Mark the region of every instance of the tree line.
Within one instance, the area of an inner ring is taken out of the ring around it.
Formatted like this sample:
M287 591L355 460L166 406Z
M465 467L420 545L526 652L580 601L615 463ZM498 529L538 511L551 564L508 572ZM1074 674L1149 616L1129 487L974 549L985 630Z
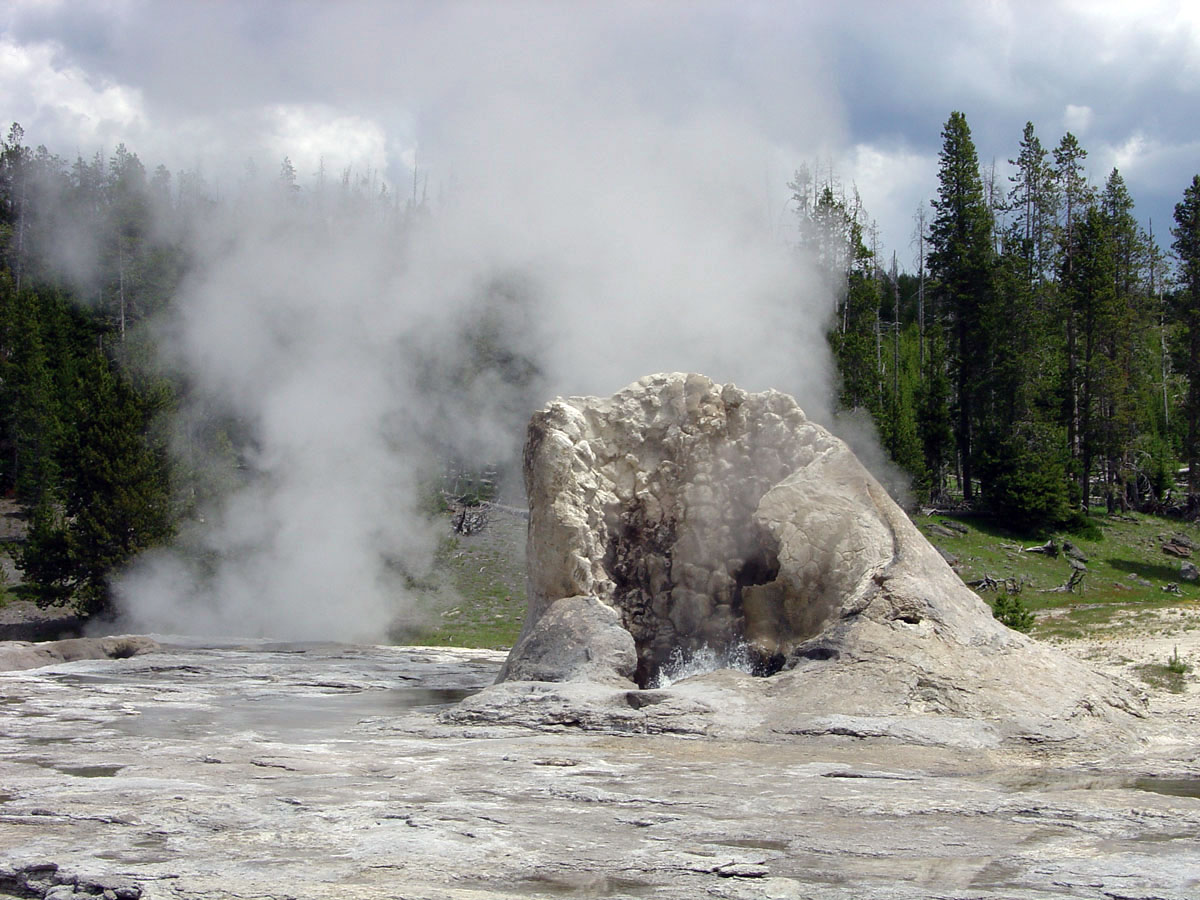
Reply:
M24 589L41 605L69 604L85 615L104 613L112 607L111 576L141 552L172 540L181 526L238 473L248 430L219 415L179 424L191 388L185 377L160 365L150 322L169 309L192 265L197 235L216 226L215 212L224 202L199 173L148 169L123 143L110 154L70 160L27 144L21 126L13 124L0 148L0 494L16 501L30 518L26 541L10 549L25 575ZM330 209L317 211L324 222L334 210L353 217L367 209L398 222L414 212L388 196L372 175L355 179L348 170L327 186ZM233 202L252 204L266 195L277 201L298 194L295 169L285 157L277 177L260 178L248 170ZM212 473L212 460L221 460L222 475Z
M0 150L0 491L22 503L30 518L27 539L15 554L29 590L40 605L70 603L87 615L108 607L110 573L145 548L169 539L173 530L167 447L156 423L171 401L169 385L120 364L134 349L128 339L136 323L168 302L183 268L182 243L154 233L154 206L166 188L164 169L148 177L140 161L121 144L110 159L64 161L43 148L29 149L20 126L13 124Z
M834 282L838 308L828 336L839 371L838 407L868 410L892 459L910 474L922 502L937 505L964 503L1027 529L1079 525L1088 511L1136 508L1158 510L1184 503L1200 484L1200 178L1193 179L1175 209L1170 258L1133 216L1134 202L1119 171L1113 168L1101 186L1091 185L1084 171L1085 150L1070 132L1050 151L1028 123L1009 162L1007 184L981 168L966 117L954 111L942 129L937 196L915 216L916 274L900 273L868 245L869 226L861 204L802 168L790 185L800 223L800 241ZM1184 488L1175 486L1181 463L1187 469Z
M1200 471L1200 175L1176 206L1170 257L1134 218L1132 197L1116 169L1096 188L1084 176L1085 151L1070 133L1049 151L1028 124L1015 150L1006 184L981 169L966 118L955 111L943 127L936 199L917 214L915 273L882 256L860 199L803 167L790 185L804 254L816 262L835 304L827 335L838 368L836 407L869 412L892 459L910 474L922 503L966 503L1029 529L1078 524L1089 508L1162 507L1188 499L1175 485L1179 466L1187 467L1186 491L1196 493ZM238 477L250 429L217 414L179 424L192 389L184 376L158 366L148 322L171 307L192 266L196 238L220 227L216 210L269 193L315 228L336 228L337 217L374 216L400 237L431 214L422 199L392 197L374 175L343 174L302 189L289 159L265 179L250 171L225 200L196 172L149 171L123 144L109 155L68 160L28 143L16 124L0 147L0 493L15 499L30 513L29 537L17 552L29 590L40 603L70 603L87 614L110 608L110 576L140 552L168 541L219 489L211 461L221 459L225 484ZM533 363L505 345L506 323L521 285L492 284L461 337L479 351L464 356L483 372L427 366L428 377L458 383L485 376L519 387L530 382Z

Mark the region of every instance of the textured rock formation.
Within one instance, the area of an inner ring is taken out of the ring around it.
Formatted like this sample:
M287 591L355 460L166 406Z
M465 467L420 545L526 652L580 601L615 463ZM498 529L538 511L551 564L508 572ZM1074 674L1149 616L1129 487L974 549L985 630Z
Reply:
M526 631L512 653L506 672L507 680L558 681L566 675L600 681L627 680L633 676L636 666L636 652L632 636L621 624L619 616L613 608L592 597L571 596L555 601Z
M1121 711L1138 715L1139 699L1079 664L999 624L981 599L968 589L842 442L808 419L790 397L776 392L752 394L698 375L671 374L645 377L612 397L557 399L532 418L524 454L531 517L528 540L529 612L521 637L499 680L587 681L650 687L668 661L699 652L742 653L763 685L744 688L765 698L791 698L766 716L774 730L812 726L790 720L819 712L865 716L928 714L1065 721ZM570 652L548 653L557 635L564 636Z
M79 660L118 658L126 658L147 653L157 652L162 648L156 641L144 635L125 635L94 638L75 638L37 643L24 641L0 641L0 671L26 669Z

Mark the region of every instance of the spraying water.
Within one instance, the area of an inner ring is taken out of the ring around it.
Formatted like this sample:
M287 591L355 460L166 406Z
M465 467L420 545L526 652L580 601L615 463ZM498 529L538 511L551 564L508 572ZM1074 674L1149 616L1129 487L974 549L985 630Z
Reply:
M676 647L647 686L652 689L665 689L682 680L722 669L730 669L754 675L761 673L747 642L739 641L723 649L717 650L705 645L691 652Z

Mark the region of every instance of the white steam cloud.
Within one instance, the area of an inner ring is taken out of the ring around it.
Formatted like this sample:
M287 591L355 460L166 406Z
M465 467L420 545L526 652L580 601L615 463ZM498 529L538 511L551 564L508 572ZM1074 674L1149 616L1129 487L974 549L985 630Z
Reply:
M825 126L817 100L791 99L814 112L812 146L780 148L757 112L744 110L719 91L693 97L676 85L638 84L635 63L648 47L596 43L560 17L541 30L430 15L422 35L453 34L444 61L426 53L418 79L402 93L424 122L417 180L429 191L431 209L400 235L380 209L357 215L339 206L337 190L303 181L299 198L268 190L217 216L193 250L197 263L160 334L165 359L185 376L195 403L181 415L180 448L215 418L224 418L244 429L238 479L203 510L204 520L173 549L148 555L118 585L128 626L142 629L326 639L377 639L409 603L404 573L421 572L435 540L419 513L423 481L449 455L470 462L512 460L530 411L556 394L611 393L640 376L657 371L696 371L755 390L773 387L793 393L813 418L828 419L831 367L823 333L833 303L777 228L789 165L818 148ZM516 388L480 362L480 334L525 376ZM229 472L230 458L212 468Z

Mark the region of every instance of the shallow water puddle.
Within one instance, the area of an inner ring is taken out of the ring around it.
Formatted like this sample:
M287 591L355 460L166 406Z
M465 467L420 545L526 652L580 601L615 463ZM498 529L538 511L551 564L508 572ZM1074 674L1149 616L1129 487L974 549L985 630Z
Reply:
M790 845L789 841L766 839L722 839L709 842L721 846L743 849L777 851L786 851Z
M336 740L344 737L344 732L365 719L393 716L407 710L451 705L475 693L475 689L403 687L383 690L340 691L332 694L275 694L214 699L211 703L192 705L170 703L141 707L138 715L122 717L111 725L125 734L138 737L204 738L215 733L250 731L280 740L304 739L318 737Z
M540 876L509 883L503 887L519 892L521 896L574 897L600 898L646 896L651 894L657 889L655 885L624 878L617 878L584 873ZM493 890L495 885L489 885Z
M1133 780L1128 786L1136 790L1146 791L1169 796L1179 797L1200 798L1200 779L1183 779L1159 777L1144 777Z
M73 767L53 766L56 771L69 776L88 778L105 778L114 776L126 766L120 765L107 766L103 765L91 765L89 766L77 766Z
M41 768L54 771L64 775L86 778L105 778L112 777L127 766L123 765L104 765L64 766L42 758L34 757L14 757L11 761L37 766Z
M1065 772L1054 772L1035 776L1021 776L1011 779L1002 779L1002 784L1009 789L1020 792L1100 790L1134 790L1175 797L1200 798L1200 778L1174 778L1158 776L1148 776L1133 778L1125 776L1099 775Z

